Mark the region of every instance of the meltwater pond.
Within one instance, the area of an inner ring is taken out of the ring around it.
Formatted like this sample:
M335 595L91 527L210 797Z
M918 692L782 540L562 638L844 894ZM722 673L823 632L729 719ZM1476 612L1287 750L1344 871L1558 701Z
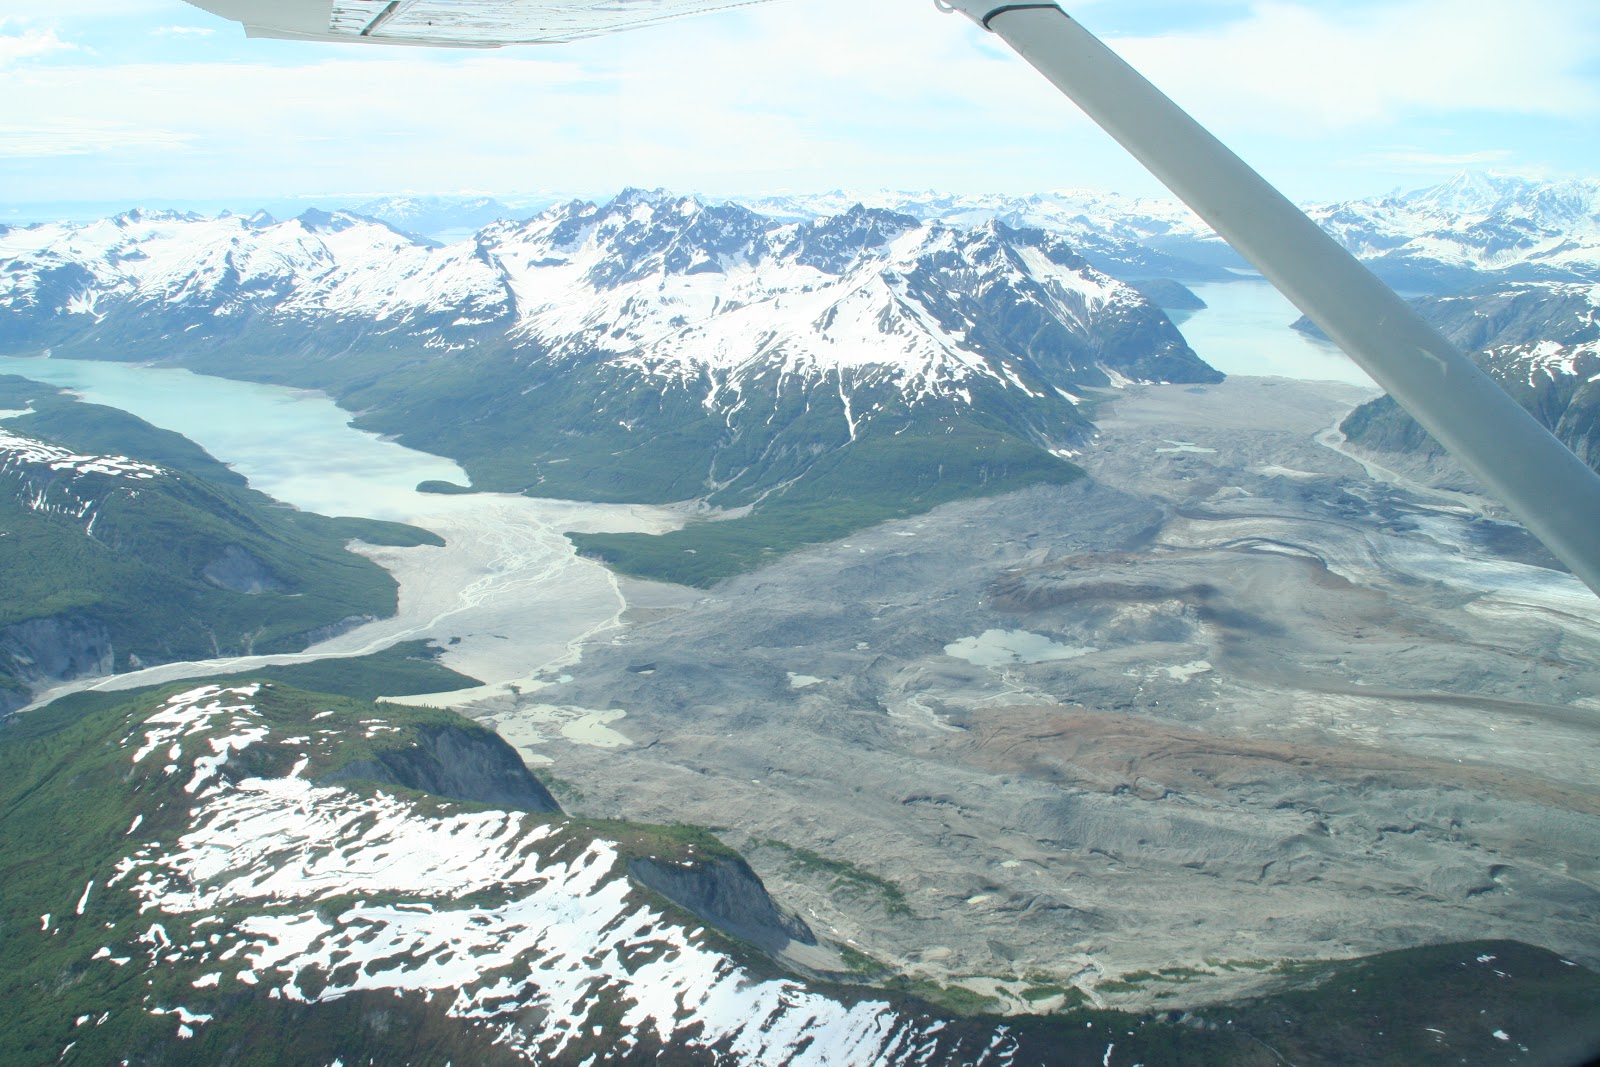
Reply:
M415 485L430 478L464 485L469 480L453 461L409 449L349 426L350 415L319 393L203 376L179 369L89 361L0 357L0 371L69 388L86 400L120 408L160 427L182 433L246 476L253 487L304 510L412 523L443 536L447 547L394 548L362 546L358 549L391 571L399 581L399 611L393 618L372 622L297 654L169 664L108 679L80 679L48 695L88 688L117 689L315 659L367 655L404 640L431 639L445 646L445 664L486 683L484 695L511 688L536 689L578 659L582 643L617 627L627 606L616 579L598 564L578 558L565 531L661 532L681 525L682 514L664 508L543 500L505 494L440 495L417 493Z

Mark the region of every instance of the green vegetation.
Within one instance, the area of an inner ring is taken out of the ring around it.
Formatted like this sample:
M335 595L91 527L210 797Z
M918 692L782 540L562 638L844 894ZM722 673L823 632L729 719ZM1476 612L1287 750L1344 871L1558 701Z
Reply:
M752 842L752 847L772 849L781 853L785 861L791 868L827 879L830 892L855 891L880 900L890 915L910 915L911 911L903 892L897 885L867 871L852 863L823 856L813 851L770 839L759 839Z
M114 651L116 671L148 663L222 655L291 651L358 618L387 616L395 611L396 585L387 571L344 547L353 538L389 545L442 544L429 532L398 524L314 515L289 508L243 486L239 477L181 436L157 429L115 409L77 402L48 387L7 377L0 398L32 405L35 413L7 420L8 429L83 453L122 455L167 466L175 475L136 483L93 473L64 484L47 470L14 470L0 479L0 629L34 623L17 641L70 650L85 664ZM68 509L66 515L29 507L21 497L42 492ZM14 690L28 657L0 660L0 673ZM93 516L92 536L87 533L89 519L76 511L87 500Z
M595 837L600 837L618 844L620 854L627 858L652 859L682 859L692 850L701 859L718 857L740 859L739 854L716 837L712 830L702 826L683 824L655 825L632 823L619 820L575 819L570 824Z
M1064 1002L1060 1010L1069 1010L1087 1003L1089 998L1081 990L1074 986L1062 986L1058 984L1034 985L1024 989L1020 995L1025 1000L1031 1003L1036 1003L1058 997L1064 998Z
M445 667L437 661L444 651L421 640L399 644L367 656L313 661L303 664L273 666L253 671L247 677L263 679L306 690L372 700L381 698L445 692L477 687L480 681Z
M775 380L748 383L749 409L725 422L706 418L703 382L664 383L606 366L544 363L494 341L445 361L412 351L374 351L358 346L334 362L320 357L330 340L313 344L292 326L274 341L272 359L228 342L184 360L193 369L249 380L324 389L348 409L362 412L354 424L461 463L476 490L620 503L663 503L704 498L721 507L755 506L752 514L734 521L698 523L670 535L572 534L580 551L626 574L704 587L806 545L830 541L885 520L919 514L951 501L1076 480L1081 470L1041 449L1027 426L1053 435L1089 424L1059 401L1027 398L996 386L973 403L975 414L961 417L912 408L892 383L856 393L854 405L878 412L853 441L836 380L818 380L802 390ZM429 481L429 492L458 493L462 488Z
M954 500L1042 484L1065 484L1082 476L1081 470L1003 433L961 427L948 434L863 439L850 448L819 460L805 481L737 520L700 522L668 534L568 534L581 553L601 560L624 574L703 587L758 566L799 547L836 540L883 521L918 514Z
M1144 970L1127 973L1116 979L1102 981L1096 984L1097 991L1109 993L1130 992L1135 991L1143 985L1158 981L1165 982L1181 982L1207 976L1213 973L1182 966L1175 966L1151 971Z
M960 985L944 985L925 979L918 979L902 975L891 978L884 984L884 988L894 993L919 1000L941 1011L960 1016L982 1015L999 1007L1000 1002L994 997L983 995Z

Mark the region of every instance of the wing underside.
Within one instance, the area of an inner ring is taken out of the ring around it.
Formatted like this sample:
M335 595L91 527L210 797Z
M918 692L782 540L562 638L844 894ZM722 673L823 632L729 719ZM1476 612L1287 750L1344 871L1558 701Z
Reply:
M565 42L645 26L672 18L752 5L768 0L188 0L196 6L243 24L249 36L356 43L472 47Z

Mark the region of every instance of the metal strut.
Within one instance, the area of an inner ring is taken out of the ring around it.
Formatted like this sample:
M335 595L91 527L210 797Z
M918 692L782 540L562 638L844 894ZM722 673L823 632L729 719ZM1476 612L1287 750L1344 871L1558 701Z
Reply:
M1598 596L1600 592L1600 478L1436 329L1278 191L1125 61L1054 4L997 4L989 0L935 0L943 10L960 12L996 34L1059 88L1238 251L1330 337L1490 491Z

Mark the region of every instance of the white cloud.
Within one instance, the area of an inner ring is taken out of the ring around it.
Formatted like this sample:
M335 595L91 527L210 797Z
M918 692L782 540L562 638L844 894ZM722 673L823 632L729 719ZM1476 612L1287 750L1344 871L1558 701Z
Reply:
M41 21L52 22L81 18L140 16L163 13L170 16L180 12L193 12L192 8L175 0L6 0L8 17L13 17L20 21Z
M1214 31L1116 41L1118 49L1200 118L1234 130L1251 129L1304 137L1429 115L1487 112L1574 116L1600 113L1600 93L1584 71L1600 49L1600 12L1591 0L1546 0L1518 5L1512 16L1503 0L1416 0L1363 10L1324 12L1306 4L1272 0L1258 4L1248 17Z
M170 25L157 28L152 32L159 36L198 37L209 37L215 35L215 28L180 25Z
M1492 149L1473 152L1453 153L1431 152L1419 149L1393 149L1388 151L1372 153L1362 158L1359 163L1365 166L1395 167L1420 170L1446 170L1453 171L1465 168L1481 168L1503 163L1515 154L1505 149Z
M169 152L187 147L191 139L182 133L102 122L86 121L45 127L0 123L0 155L14 159L83 156L141 151Z
M192 63L24 64L7 73L8 110L27 124L8 135L7 150L37 157L103 151L134 162L143 137L164 154L140 161L139 176L189 195L241 188L285 193L362 188L606 189L627 182L724 191L886 183L1015 189L1103 183L1146 192L1134 163L994 37L922 0L807 0L753 8L565 46L464 54L237 40L219 20L218 42L177 32L163 48L202 59ZM1592 115L1600 96L1580 71L1600 49L1592 0L1534 0L1510 23L1499 0L1402 0L1321 14L1310 3L1267 0L1241 19L1209 32L1118 39L1113 44L1225 137L1266 132L1311 154L1338 133L1410 145L1413 134L1392 127L1418 117L1459 119L1463 111ZM130 179L82 167L62 180L107 187ZM139 33L178 31L176 0ZM1416 151L1464 153L1471 143L1431 144L1423 137ZM109 4L112 0L63 0L63 9Z
M919 0L885 0L866 12L839 0L817 0L692 21L566 46L467 54L250 43L260 63L153 64L32 70L10 90L30 128L12 146L35 154L60 152L38 127L155 129L190 148L170 161L192 178L225 170L282 173L289 189L314 180L318 187L481 184L499 188L606 187L628 180L704 186L725 175L731 184L823 181L865 161L915 157L1007 130L1056 131L1075 114L1019 62L1006 58L962 19L942 17ZM311 63L278 65L283 55L325 57ZM84 139L69 134L61 139L79 152ZM129 140L108 140L108 148L123 152Z
M0 19L0 69L11 66L21 61L57 52L74 50L74 46L61 40L53 30L25 29L18 33L6 32L8 19Z

